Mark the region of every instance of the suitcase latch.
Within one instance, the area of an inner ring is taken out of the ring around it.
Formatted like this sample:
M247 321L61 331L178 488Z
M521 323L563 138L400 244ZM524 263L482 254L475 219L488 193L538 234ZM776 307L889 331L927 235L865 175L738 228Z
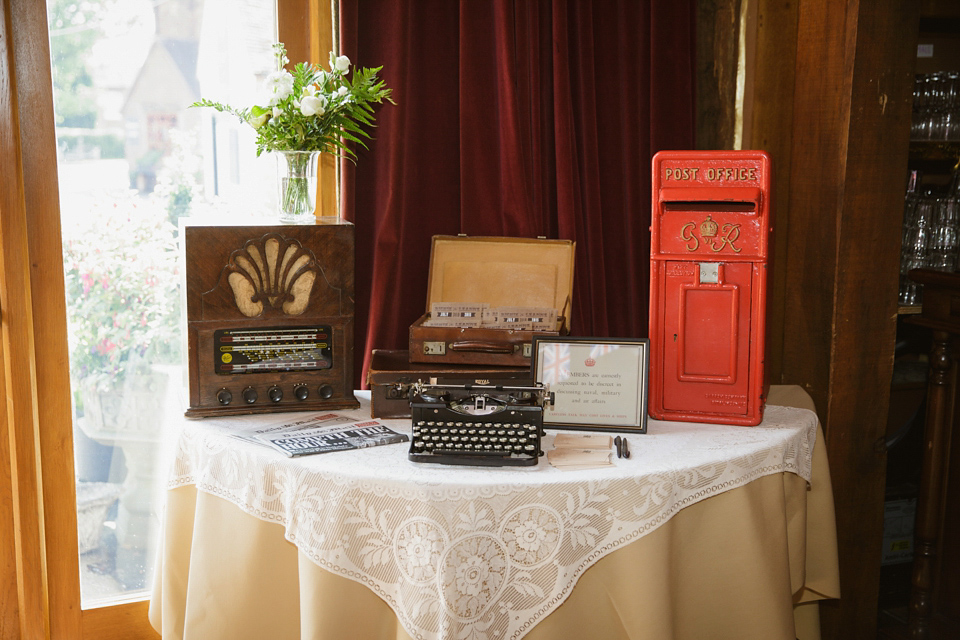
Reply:
M532 343L523 343L522 348L522 354L524 358L532 358Z
M445 355L446 351L446 343L442 341L425 341L423 345L424 355Z

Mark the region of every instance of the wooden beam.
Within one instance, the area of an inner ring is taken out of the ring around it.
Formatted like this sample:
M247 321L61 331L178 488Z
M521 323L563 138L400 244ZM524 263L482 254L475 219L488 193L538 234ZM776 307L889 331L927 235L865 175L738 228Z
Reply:
M797 38L798 4L781 2L774 0L758 0L756 14L755 33L756 49L752 73L752 107L749 118L744 121L744 144L746 148L764 150L770 154L773 166L773 193L771 206L774 230L767 326L767 372L773 385L784 383L783 369L785 294L787 287L788 250L790 234L790 215L792 127Z
M917 6L905 0L883 0L871 3L804 0L795 7L760 2L751 146L772 151L777 176L774 296L782 296L770 318L772 340L781 346L770 360L776 382L801 384L814 398L824 426L835 496L843 598L821 604L824 638L875 638L885 480L885 434L895 339L900 232L906 171L917 23Z
M696 148L700 150L712 150L733 149L736 114L737 48L741 0L704 0L697 3L696 124Z
M55 638L77 637L80 621L80 593L72 418L63 271L55 131L51 124L54 118L47 17L44 4L29 0L13 0L17 16L15 37L20 140L27 247L29 259L28 288L31 292L31 315L35 369L34 397L36 416L33 436L40 448L42 475L43 534L51 636Z
M17 631L21 638L45 638L50 636L45 551L43 543L42 494L39 445L36 435L38 426L33 328L33 313L29 282L29 254L25 212L19 127L18 80L15 59L16 32L10 0L3 0L0 24L0 42L3 46L0 64L0 164L4 169L0 174L0 311L0 339L2 343L5 404L5 425L9 443L5 468L9 470L9 487L4 489L10 494L15 555L16 622L5 618L4 624Z
M849 106L840 176L842 188L836 219L837 263L833 279L834 304L831 322L831 350L826 435L838 517L841 581L845 586L842 604L825 607L822 619L837 637L856 638L874 634L877 612L886 474L885 440L896 333L899 264L904 195L906 186L919 13L915 3L903 0L858 3L856 14L847 14L845 73L849 78Z

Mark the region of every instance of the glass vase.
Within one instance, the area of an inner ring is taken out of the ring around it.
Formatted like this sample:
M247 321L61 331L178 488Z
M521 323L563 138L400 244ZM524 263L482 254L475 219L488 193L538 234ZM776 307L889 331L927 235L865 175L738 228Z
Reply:
M280 222L287 224L313 224L316 220L315 215L317 184L318 151L279 151L275 154L277 158Z

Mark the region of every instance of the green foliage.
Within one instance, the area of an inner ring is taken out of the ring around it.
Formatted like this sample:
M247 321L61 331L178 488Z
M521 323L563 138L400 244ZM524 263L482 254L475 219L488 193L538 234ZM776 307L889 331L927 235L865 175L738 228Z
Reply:
M50 43L55 103L55 121L58 126L92 128L96 125L97 113L92 78L87 66L87 59L93 45L100 32L98 24L99 17L110 8L112 2L101 0L48 0L47 9L51 38Z
M193 138L188 134L179 130L171 130L170 137L172 147L170 154L161 160L157 172L157 183L153 193L155 197L165 209L168 219L173 226L177 227L179 218L190 214L193 204L201 199L199 178L201 174L200 159L193 152Z
M179 299L176 243L172 227L156 204L138 198L132 191L119 197L105 199L93 205L86 220L64 220L64 259L71 374L74 380L89 379L105 390L116 381L122 381L138 363L171 364L180 362Z
M67 154L81 150L99 149L99 159L116 159L124 157L124 141L119 136L111 134L71 135L71 133L62 131L58 133L57 142L58 146L63 153Z
M382 67L360 69L349 78L349 59L330 53L330 72L315 65L298 62L292 74L283 68L289 62L282 42L274 45L277 68L267 79L265 100L260 104L239 108L204 99L194 103L192 107L209 107L223 113L232 114L256 129L258 156L265 151L319 151L347 157L356 156L348 144L353 143L366 147L364 140L370 137L365 128L374 126L374 105L387 101L393 103L390 97L391 91L377 76Z

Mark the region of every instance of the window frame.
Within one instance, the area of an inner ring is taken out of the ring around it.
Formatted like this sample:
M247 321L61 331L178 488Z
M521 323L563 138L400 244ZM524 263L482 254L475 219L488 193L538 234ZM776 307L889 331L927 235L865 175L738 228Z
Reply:
M65 302L49 40L45 3L32 0L0 0L0 167L0 323L0 499L0 619L0 636L26 638L77 638L107 640L159 637L147 620L148 599L82 610L80 602L79 561ZM279 39L285 43L291 59L324 62L334 42L333 0L277 0ZM317 201L336 206L336 174L332 160L322 172Z

